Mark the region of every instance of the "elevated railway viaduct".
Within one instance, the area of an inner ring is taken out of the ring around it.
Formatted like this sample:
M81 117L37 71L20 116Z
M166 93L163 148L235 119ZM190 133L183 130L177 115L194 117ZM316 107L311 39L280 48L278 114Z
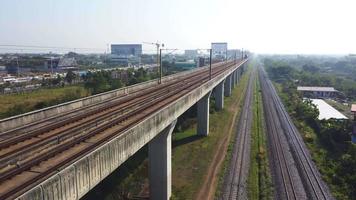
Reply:
M207 136L209 132L209 99L213 91L217 109L223 109L224 96L231 96L231 90L238 82L239 78L245 70L247 59L218 63L214 64L211 69L207 66L169 76L163 78L161 84L154 80L115 90L32 112L2 120L0 122L0 199L37 199L41 200L54 199L72 200L81 198L131 156L147 143L149 147L149 165L150 199L169 199L171 195L171 135L176 123L176 119L192 106L197 103L198 118L197 123L197 134Z

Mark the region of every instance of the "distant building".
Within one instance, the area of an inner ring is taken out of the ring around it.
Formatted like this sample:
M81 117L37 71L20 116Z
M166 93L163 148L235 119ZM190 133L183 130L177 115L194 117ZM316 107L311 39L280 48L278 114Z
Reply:
M228 44L225 42L221 42L223 43L211 43L212 55L214 57L218 58L222 58L226 59L228 47Z
M199 57L197 60L197 67L203 67L205 64L205 58L203 57Z
M127 57L132 56L138 57L141 56L142 52L142 45L140 44L112 44L111 47L111 54Z
M237 49L229 49L231 50L227 50L227 54L228 58L236 59L240 59L241 57L241 51Z
M124 66L128 66L129 60L127 56L121 56L114 54L112 54L108 56L109 60L110 63L112 64Z
M77 62L76 62L75 58L66 58L64 57L60 59L58 64L58 68L72 68L77 66Z
M332 98L336 96L338 92L337 90L336 90L332 87L309 87L299 86L298 85L297 90L302 93L303 97L314 98Z
M59 57L55 57L53 58L46 58L44 62L44 68L47 69L51 70L53 67L53 69L57 69L58 68L58 64L60 59Z
M198 51L196 50L185 50L185 56L189 58L193 58L197 56L198 55Z

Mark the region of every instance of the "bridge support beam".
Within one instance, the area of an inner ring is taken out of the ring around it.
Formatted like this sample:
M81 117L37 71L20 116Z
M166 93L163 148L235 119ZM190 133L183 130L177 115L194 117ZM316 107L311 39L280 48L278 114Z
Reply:
M235 71L236 75L236 84L238 84L239 80L239 69L238 69Z
M232 83L231 78L232 80L232 75L230 74L231 75L227 76L224 82L225 82L224 85L224 95L227 97L231 96L231 90L232 86L231 88Z
M222 110L224 106L224 81L223 81L219 83L215 88L214 94L215 100L215 106L217 110Z
M209 100L211 93L211 91L210 91L202 98L197 102L197 134L200 135L207 136L209 132Z
M231 74L231 88L233 89L235 86L235 75L233 71Z
M171 139L172 133L176 123L176 119L174 122L167 127L165 129L149 142L148 146L149 150L148 152L149 160L149 179L150 199L159 200L169 200L171 196L171 181L172 183L171 176Z

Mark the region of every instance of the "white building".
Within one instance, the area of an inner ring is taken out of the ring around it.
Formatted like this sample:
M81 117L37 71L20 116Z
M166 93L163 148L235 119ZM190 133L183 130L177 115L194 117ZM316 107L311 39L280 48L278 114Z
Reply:
M321 120L325 119L326 120L333 118L334 119L338 119L342 120L344 119L348 119L347 117L331 106L324 101L325 100L319 99L310 99L314 105L318 108L319 112L319 114L318 119Z
M211 43L212 55L213 57L222 58L226 59L227 54L228 44L226 42L222 42L220 43Z

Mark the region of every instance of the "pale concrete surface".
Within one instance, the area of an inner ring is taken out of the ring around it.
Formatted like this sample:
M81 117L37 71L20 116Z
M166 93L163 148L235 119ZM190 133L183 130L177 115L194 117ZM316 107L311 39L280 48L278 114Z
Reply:
M217 110L222 110L224 106L224 81L221 82L216 86L214 91L215 103L216 105L215 106Z
M211 101L209 101L211 93L212 92L208 92L208 94L207 94L197 102L197 133L198 135L207 136L209 133L209 102Z
M231 96L232 84L232 75L230 74L226 77L224 87L225 87L224 90L224 95L227 97Z
M176 124L177 120L176 120L162 131L148 143L149 153L148 151L149 163L149 181L150 195L150 199L155 200L166 200L170 199L171 195L171 181L172 183L171 176L171 149L172 143L171 139L172 137L172 133Z

